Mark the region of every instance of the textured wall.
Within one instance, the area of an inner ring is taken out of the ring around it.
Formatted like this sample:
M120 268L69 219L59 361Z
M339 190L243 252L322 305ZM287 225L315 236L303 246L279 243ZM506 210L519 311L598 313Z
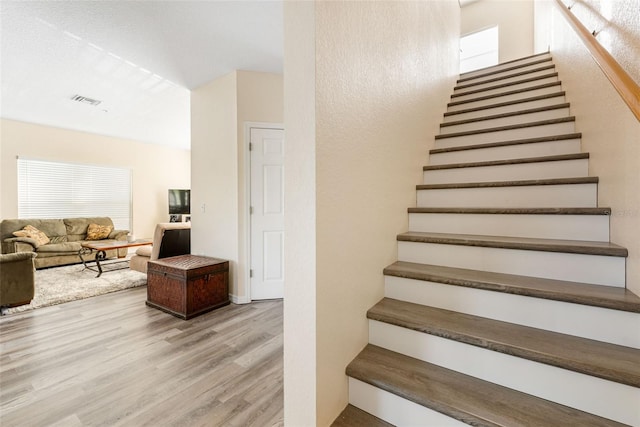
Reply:
M571 113L576 116L576 128L582 134L582 150L591 153L589 175L600 177L598 196L599 206L612 208L611 229L611 241L629 249L629 257L627 261L627 287L640 295L640 190L640 124L596 64L583 44L555 6L549 2L538 0L536 4L536 44L549 45L571 108ZM607 4L616 22L610 26L612 45L631 46L628 50L618 49L617 57L630 74L638 74L638 58L640 30L637 0L623 0L607 1L588 1L591 7L598 3L602 9ZM579 6L585 11L585 2L577 1L584 4L574 6L577 12Z
M459 8L456 1L402 2L285 2L285 127L287 134L286 178L287 240L285 311L285 423L292 426L329 425L347 404L348 392L345 367L368 341L366 311L383 296L383 268L396 260L396 235L407 229L407 207L415 205L415 185L421 181L421 171L440 122L458 70Z
M285 157L285 299L284 310L284 398L285 426L313 426L316 422L316 243L316 151L315 106L316 102L315 65L315 2L289 1L284 3L284 89Z
M636 0L573 0L569 1L564 0L565 5L571 5L571 11L585 26L590 31L597 31L597 40L622 66L632 77L636 82L640 82L640 2Z

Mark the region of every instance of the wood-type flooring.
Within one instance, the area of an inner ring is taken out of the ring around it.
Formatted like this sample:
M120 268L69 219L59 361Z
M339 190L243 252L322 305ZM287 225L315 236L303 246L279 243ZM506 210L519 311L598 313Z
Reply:
M2 427L25 426L261 426L283 426L283 346L282 301L267 301L241 305L232 304L187 321L146 306L146 286L0 318L0 423Z

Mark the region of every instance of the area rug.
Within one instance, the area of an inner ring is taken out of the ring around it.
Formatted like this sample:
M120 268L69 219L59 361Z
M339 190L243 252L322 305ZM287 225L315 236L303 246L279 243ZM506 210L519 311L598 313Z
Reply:
M76 265L64 266L36 270L35 277L35 296L30 304L12 308L7 310L5 314L11 314L86 298L140 286L146 285L147 278L146 274L128 269L104 272L100 277L96 278L97 272L85 269L81 263Z

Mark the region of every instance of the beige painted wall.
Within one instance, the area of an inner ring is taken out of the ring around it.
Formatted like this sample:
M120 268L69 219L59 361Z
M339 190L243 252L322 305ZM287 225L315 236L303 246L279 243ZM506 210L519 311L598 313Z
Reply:
M576 128L582 135L582 151L590 153L590 167L589 174L600 178L598 197L599 206L612 208L611 227L611 242L628 247L629 255L627 262L627 287L640 295L640 124L600 70L582 43L571 29L555 6L545 1L536 1L536 40L538 44L549 45L564 88L567 92L567 101L571 103L571 113L576 116ZM612 24L610 34L615 44L636 46L628 52L618 54L621 64L629 63L629 58L635 57L638 65L640 29L636 0L618 0L610 3L613 15L619 19ZM628 69L640 81L638 66Z
M287 245L295 245L299 252L287 247L285 322L285 424L290 425L329 425L349 401L345 367L368 341L366 311L383 297L383 268L397 259L396 234L407 230L407 208L415 205L415 185L421 181L421 168L425 163L458 71L459 8L456 2L432 1L428 2L316 2L314 6L285 4L285 127L287 131L286 168ZM316 333L315 356L301 346L315 347L303 334ZM293 375L315 375L315 379L292 380ZM307 250L315 241L315 263ZM315 293L315 310L309 305ZM315 55L315 80L312 68L314 51ZM310 309L305 312L299 309L298 304ZM310 121L309 114L315 114L315 122ZM303 164L295 169L292 162ZM299 342L286 334L300 338Z
M137 237L152 237L156 222L168 222L167 189L172 188L190 188L190 154L188 150L175 149L152 144L35 124L3 119L0 126L0 145L1 159L0 186L2 203L1 218L17 218L17 170L16 155L47 160L124 167L132 169L133 217L133 231Z
M590 31L597 30L597 40L622 66L636 82L640 82L640 3L636 0L563 0L565 4L572 6L571 11L585 26ZM558 37L557 33L549 29L552 19L544 19L541 15L542 22L538 22L536 26L536 45L545 47L550 44L553 37ZM536 0L537 16L551 6L548 1ZM554 13L561 20L565 19L558 14Z
M237 70L237 132L238 178L238 248L240 260L249 260L248 230L249 226L246 214L249 202L249 195L247 189L248 182L245 177L249 167L246 161L247 151L247 138L245 124L265 123L282 126L284 121L283 115L284 111L283 77L281 74L254 72ZM237 271L238 279L238 296L248 303L249 294L247 290L247 272L249 268L246 262L239 262Z
M316 113L316 74L315 3L300 1L284 2L284 119L286 130L285 159L285 262L284 347L284 417L286 426L312 426L316 425L316 302Z
M504 62L534 54L533 27L534 22L533 13L533 0L480 0L461 7L461 35L467 35L497 25L499 26L499 62Z
M238 203L237 118L236 72L233 72L191 91L191 142L192 228L192 253L226 259L230 261L230 292L232 296L238 294L236 271L239 258L238 249Z
M235 71L191 91L192 177L192 253L228 259L231 265L230 292L234 302L248 302L247 284L244 279L246 254L245 211L245 161L244 122L283 122L283 99L282 76L277 74Z

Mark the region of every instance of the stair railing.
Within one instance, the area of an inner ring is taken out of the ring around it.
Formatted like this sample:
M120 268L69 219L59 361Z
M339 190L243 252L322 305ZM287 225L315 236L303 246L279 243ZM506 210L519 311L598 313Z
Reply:
M561 0L556 0L556 4L562 12L565 18L575 31L588 49L596 62L635 116L640 122L640 87L612 56L597 40L594 34L588 31L587 29Z

